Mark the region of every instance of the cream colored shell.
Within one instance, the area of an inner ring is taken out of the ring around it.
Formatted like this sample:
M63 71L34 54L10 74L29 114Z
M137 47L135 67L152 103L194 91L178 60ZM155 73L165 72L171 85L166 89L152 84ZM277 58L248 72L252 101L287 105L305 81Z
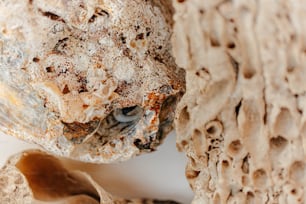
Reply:
M38 150L28 150L19 154L12 156L6 164L0 171L0 203L11 204L178 204L177 202L164 200L152 199L124 199L115 197L107 192L85 172L74 170L69 170L65 165L63 161L55 157Z

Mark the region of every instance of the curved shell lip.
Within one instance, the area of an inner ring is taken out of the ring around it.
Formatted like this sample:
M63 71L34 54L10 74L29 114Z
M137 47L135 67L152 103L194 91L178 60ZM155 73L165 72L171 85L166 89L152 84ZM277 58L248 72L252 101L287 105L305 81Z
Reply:
M103 186L91 177L89 173L79 169L80 166L71 165L70 161L49 154L41 150L35 149L30 149L11 156L6 163L0 170L0 203L24 203L47 204L80 203L93 204L128 203L132 204L147 203L171 203L176 204L177 202L168 200L150 199L141 198L139 199L126 199L115 196L104 190Z

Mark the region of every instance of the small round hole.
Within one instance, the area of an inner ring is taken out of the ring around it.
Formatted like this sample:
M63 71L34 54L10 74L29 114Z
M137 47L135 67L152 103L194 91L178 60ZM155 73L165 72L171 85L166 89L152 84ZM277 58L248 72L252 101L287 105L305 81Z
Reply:
M207 131L209 134L214 134L216 131L216 127L212 126L208 128Z
M241 142L239 141L241 140L234 140L234 142L233 140L229 146L229 149L231 152L236 154L237 153L241 150L242 146Z
M230 49L234 49L236 46L234 42L229 42L227 45L228 48Z
M250 69L245 69L243 72L243 76L247 79L251 79L256 73L257 72L253 69L249 68Z

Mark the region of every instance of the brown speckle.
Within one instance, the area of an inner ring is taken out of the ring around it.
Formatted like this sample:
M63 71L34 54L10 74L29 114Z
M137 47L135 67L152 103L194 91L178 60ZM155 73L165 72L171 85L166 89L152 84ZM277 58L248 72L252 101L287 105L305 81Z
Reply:
M46 72L51 73L55 71L54 67L50 66L48 67L46 67Z
M83 109L87 109L89 106L90 105L84 104L82 105Z
M70 91L67 84L66 84L63 90L62 91L63 94L67 94L71 92Z
M36 57L35 57L32 59L34 63L35 61L36 63L40 61L40 59Z
M144 39L144 33L141 33L137 35L135 39L136 40L140 40Z
M53 13L48 11L42 11L40 8L39 11L42 15L47 17L51 19L51 20L58 21L65 23L64 19L56 14Z
M88 21L89 23L93 23L97 17L95 14L93 15L92 16Z
M236 46L234 42L229 42L227 45L228 48L230 49L234 49Z
M235 140L231 142L229 146L229 150L233 153L238 153L241 149L242 148L242 144L241 144L240 140Z

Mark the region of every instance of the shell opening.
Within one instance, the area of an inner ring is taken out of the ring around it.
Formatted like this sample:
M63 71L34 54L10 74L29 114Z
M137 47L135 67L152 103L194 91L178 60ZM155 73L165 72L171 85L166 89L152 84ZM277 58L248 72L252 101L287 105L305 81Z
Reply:
M140 119L141 115L142 117L143 112L142 108L141 108L138 106L134 106L130 107L127 107L122 109L118 109L114 110L113 115L115 119L119 122L125 123L132 122L136 120Z

